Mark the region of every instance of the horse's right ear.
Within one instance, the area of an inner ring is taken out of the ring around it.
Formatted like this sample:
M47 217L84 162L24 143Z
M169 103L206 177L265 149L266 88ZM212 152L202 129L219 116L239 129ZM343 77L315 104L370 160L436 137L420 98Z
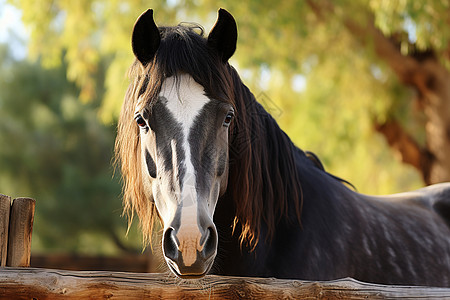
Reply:
M148 9L138 18L134 26L132 36L132 49L134 54L143 66L145 66L152 60L158 49L160 44L161 37L158 29L154 21L153 16L153 9Z

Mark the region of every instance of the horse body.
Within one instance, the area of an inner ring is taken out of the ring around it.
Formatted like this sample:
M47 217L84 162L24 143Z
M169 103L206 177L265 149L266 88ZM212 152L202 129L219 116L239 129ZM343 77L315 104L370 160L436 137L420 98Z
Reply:
M450 184L441 184L413 192L383 197L376 197L360 194L346 187L341 180L325 172L318 158L297 148L242 82L237 73L227 62L236 49L237 29L233 18L227 11L219 10L219 19L206 39L189 26L157 27L153 20L153 13L150 9L138 19L133 32L132 43L136 61L131 70L133 81L128 90L120 117L116 146L125 182L125 211L138 214L144 234L151 237L154 220L159 219L163 226L162 249L168 266L173 273L182 278L200 278L209 272L224 275L255 276L313 280L328 280L347 277L375 283L450 286Z
M219 199L217 211L228 211L228 216L218 215L214 220L219 232L228 234L219 235L219 252L216 259L218 266L213 266L213 272L225 275L256 276L316 280L328 280L349 277L368 282L395 284L411 284L437 286L450 286L450 229L446 223L450 221L433 208L442 206L441 211L450 210L450 183L439 184L413 192L377 197L357 193L349 189L335 178L313 165L301 150L297 149L297 162L303 194L302 226L282 219L277 225L276 234L270 242L264 242L264 229L259 243L253 252L248 248L241 252L237 233L232 234L230 229L235 212L230 204L234 202L226 197Z

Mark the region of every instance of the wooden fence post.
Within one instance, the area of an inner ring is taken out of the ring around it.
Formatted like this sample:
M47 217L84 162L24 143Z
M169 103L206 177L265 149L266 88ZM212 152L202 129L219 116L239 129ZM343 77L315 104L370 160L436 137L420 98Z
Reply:
M32 230L34 218L35 200L30 198L17 198L12 201L10 216L7 260L6 265L10 267L29 267L30 263Z
M1 194L0 195L0 267L6 266L7 256L8 238L9 224L11 204L11 197Z

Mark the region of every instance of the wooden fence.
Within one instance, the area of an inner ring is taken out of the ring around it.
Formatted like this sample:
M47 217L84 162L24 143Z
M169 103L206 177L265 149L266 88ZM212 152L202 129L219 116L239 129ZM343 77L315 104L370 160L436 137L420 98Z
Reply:
M169 274L133 273L96 271L92 272L84 271L70 271L29 268L4 268L0 273L0 299L151 299L273 299L413 299L450 299L450 288L435 288L403 286L392 286L363 283L349 278L339 280L323 282L314 282L295 280L285 280L270 278L248 278L219 276L209 275L200 280L180 280Z
M1 256L0 279L0 299L107 299L273 299L412 299L450 299L450 288L442 288L411 286L391 286L365 283L348 278L333 281L321 282L267 278L246 278L209 275L199 280L180 280L169 274L136 273L103 271L74 271L28 267L30 262L30 247L35 201L29 198L16 198L13 202L9 196L0 195L0 252Z

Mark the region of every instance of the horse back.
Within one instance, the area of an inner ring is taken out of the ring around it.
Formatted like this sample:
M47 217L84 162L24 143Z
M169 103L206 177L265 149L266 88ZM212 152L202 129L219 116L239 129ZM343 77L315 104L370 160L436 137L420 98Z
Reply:
M350 262L346 262L347 265L355 265L360 267L348 271L351 276L363 281L380 283L397 284L411 284L437 286L448 286L450 282L450 183L432 185L415 191L385 196L372 196L355 193L354 201L348 202L352 208L352 218L345 218L343 222L351 227L349 235L352 241L360 241L352 244L353 254Z
M450 183L441 183L426 187L417 191L422 197L416 198L419 203L425 207L430 209L437 213L446 223L450 228Z
M410 192L401 193L385 196L364 196L373 200L380 200L393 203L401 203L409 205L416 205L424 209L432 211L441 217L446 224L450 227L450 182L448 183L444 183L436 184Z

